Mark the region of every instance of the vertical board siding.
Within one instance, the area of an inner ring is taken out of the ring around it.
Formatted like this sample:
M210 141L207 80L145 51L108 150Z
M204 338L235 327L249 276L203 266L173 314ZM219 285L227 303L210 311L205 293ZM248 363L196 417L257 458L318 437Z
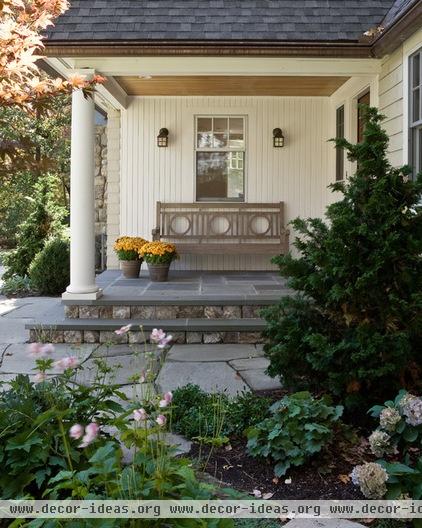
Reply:
M386 59L382 65L382 69L379 80L379 110L387 117L383 125L390 137L389 150L388 152L390 161L394 166L403 165L403 135L404 113L403 82L403 50L401 46L397 51Z
M191 202L195 201L194 172L194 117L198 114L238 114L246 116L246 151L245 190L247 202L285 202L286 222L298 216L322 216L331 194L327 187L333 181L334 173L332 144L326 142L330 137L330 107L328 98L256 97L133 97L127 110L122 112L121 211L120 234L137 235L149 238L154 227L156 202ZM261 256L238 256L210 255L210 256L185 256L175 265L180 269L273 269L268 258ZM276 127L281 127L286 138L285 148L277 149L272 147L272 130ZM156 147L156 137L161 127L169 128L169 148Z

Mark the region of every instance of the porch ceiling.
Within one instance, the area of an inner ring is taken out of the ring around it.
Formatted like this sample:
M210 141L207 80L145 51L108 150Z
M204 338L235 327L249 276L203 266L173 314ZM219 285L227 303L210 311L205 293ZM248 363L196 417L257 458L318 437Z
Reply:
M228 96L233 95L256 96L330 96L351 77L344 76L207 76L154 76L150 78L145 78L137 76L116 76L115 79L128 95L161 96L175 95L180 96Z

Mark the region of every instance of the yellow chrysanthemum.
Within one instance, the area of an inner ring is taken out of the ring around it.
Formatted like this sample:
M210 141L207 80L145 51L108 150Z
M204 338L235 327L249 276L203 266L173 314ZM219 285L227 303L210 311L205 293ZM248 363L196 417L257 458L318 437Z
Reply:
M140 237L136 237L122 236L117 239L114 245L114 251L133 251L138 253L139 251L147 242L146 240Z
M146 255L161 256L168 254L176 254L176 247L174 244L156 241L146 243L141 247L139 251L139 255L143 257Z

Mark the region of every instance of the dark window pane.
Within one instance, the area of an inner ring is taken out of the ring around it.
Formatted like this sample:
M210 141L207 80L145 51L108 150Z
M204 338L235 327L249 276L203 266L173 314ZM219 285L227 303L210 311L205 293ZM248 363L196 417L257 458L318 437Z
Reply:
M413 57L412 64L412 87L418 87L420 84L420 66L421 68L420 61L420 52Z
M227 134L228 132L228 119L219 117L220 118L214 118L214 132L221 133L221 132Z
M419 127L412 130L412 162L413 174L415 175L422 171L422 127Z
M370 92L367 92L358 99L357 128L357 142L359 143L363 141L364 125L363 115L363 111L361 107L358 105L360 105L364 104L369 106L370 102Z
M341 181L344 177L344 149L338 148L336 150L336 181ZM342 106L337 109L336 114L336 138L344 138L344 106Z
M412 111L412 122L416 122L420 120L420 89L416 89L414 90L413 90Z

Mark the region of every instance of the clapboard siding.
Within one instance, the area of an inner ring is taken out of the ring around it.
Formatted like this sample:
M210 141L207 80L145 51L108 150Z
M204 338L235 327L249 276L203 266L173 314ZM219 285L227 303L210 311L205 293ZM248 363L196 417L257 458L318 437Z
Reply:
M394 54L385 59L380 76L379 85L379 106L380 110L386 117L384 124L386 130L390 137L389 150L388 152L390 161L393 165L397 166L403 164L403 124L404 120L403 77L403 51L401 46Z
M155 212L156 202L193 202L195 198L194 183L194 116L198 114L237 114L246 116L247 147L246 158L246 202L285 202L286 220L290 220L298 216L322 216L330 197L327 185L333 181L333 145L327 142L330 136L330 110L328 98L262 97L234 97L131 97L128 109L122 113L121 216L120 229L122 234L150 237L152 229L155 225ZM267 257L253 256L217 256L186 257L176 264L180 268L213 269L271 269ZM272 148L272 129L281 126L286 138L286 146L281 149ZM156 148L156 137L161 127L166 127L170 130L169 148Z

